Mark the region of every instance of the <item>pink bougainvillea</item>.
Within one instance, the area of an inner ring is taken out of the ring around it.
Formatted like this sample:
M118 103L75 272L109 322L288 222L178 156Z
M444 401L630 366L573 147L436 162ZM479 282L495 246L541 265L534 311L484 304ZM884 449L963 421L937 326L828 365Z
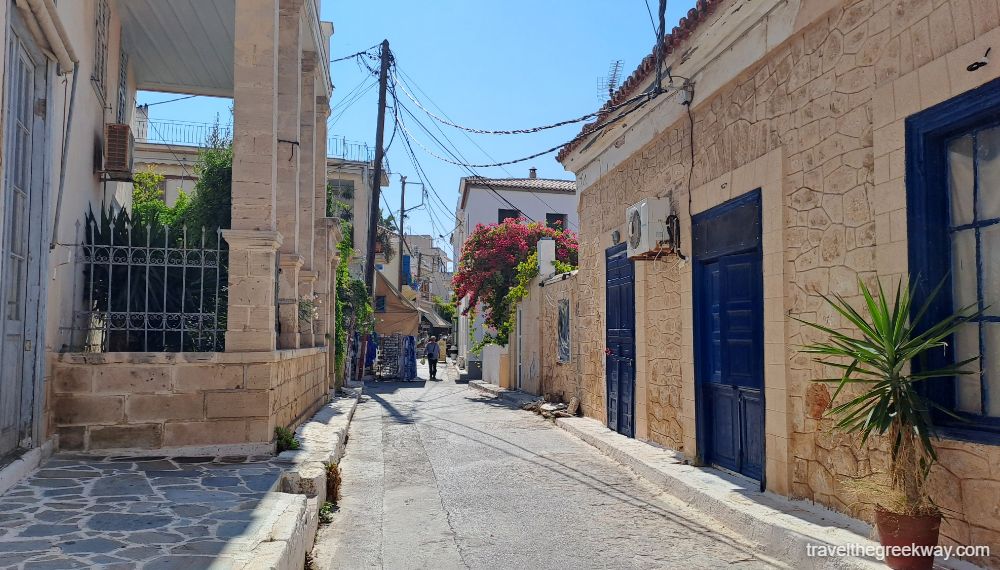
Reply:
M556 241L556 260L576 266L578 262L578 243L576 234L569 230L551 228L540 222L530 222L523 218L507 218L503 223L486 225L478 224L464 243L453 282L457 299L468 298L470 304L463 314L482 304L485 324L495 330L507 319L510 308L506 306L505 297L516 281L516 267L534 252L539 239L550 238Z

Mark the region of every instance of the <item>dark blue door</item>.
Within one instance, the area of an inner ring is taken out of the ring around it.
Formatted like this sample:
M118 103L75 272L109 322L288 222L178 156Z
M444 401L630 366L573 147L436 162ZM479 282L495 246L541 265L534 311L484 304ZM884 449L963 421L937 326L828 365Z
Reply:
M698 389L699 437L705 461L759 480L763 479L764 441L763 370L763 281L760 244L759 193L753 193L747 197L725 204L696 217L694 223L696 372Z
M634 437L635 342L634 264L627 256L625 243L606 249L606 313L607 317L606 328L607 347L606 351L607 417L608 427L628 437Z

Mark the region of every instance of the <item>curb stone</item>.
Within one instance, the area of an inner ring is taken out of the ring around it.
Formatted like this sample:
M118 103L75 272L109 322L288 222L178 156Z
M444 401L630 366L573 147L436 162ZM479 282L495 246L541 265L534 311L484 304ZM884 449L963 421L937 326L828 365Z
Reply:
M802 500L794 500L771 493L748 488L745 481L716 470L689 466L680 454L620 435L591 418L556 418L556 425L594 447L611 458L697 510L709 514L724 526L759 545L760 553L789 564L794 568L843 570L886 568L883 564L873 559L858 557L810 557L807 552L807 545L827 545L835 547L851 545L876 546L876 542L870 539L871 527L860 521ZM934 567L961 570L971 570L979 567L961 560L938 561Z
M312 549L319 523L319 510L326 499L326 463L338 463L344 452L347 432L362 391L346 389L343 396L334 395L311 419L301 425L295 432L301 449L283 452L274 460L280 464L286 464L285 471L274 489L267 496L257 510L265 515L256 521L238 538L233 541L220 556L213 568L296 570L303 568L306 554Z

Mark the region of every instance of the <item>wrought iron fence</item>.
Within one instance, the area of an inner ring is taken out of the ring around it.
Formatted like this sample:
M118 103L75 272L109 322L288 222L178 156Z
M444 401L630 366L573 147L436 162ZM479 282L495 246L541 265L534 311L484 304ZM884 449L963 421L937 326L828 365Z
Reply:
M198 231L157 225L134 226L125 211L112 215L102 213L100 220L89 214L82 228L78 224L76 256L82 283L82 295L73 295L82 302L82 308L74 312L71 343L73 349L88 352L197 352L224 351L228 289L228 250L219 230L202 228Z
M232 125L179 121L153 120L142 118L135 118L133 125L133 136L137 142L200 147L212 146L217 140L232 140Z
M364 162L370 162L374 160L374 147L370 146L366 143L352 141L342 137L332 136L328 138L327 153L328 158L334 158L353 161Z

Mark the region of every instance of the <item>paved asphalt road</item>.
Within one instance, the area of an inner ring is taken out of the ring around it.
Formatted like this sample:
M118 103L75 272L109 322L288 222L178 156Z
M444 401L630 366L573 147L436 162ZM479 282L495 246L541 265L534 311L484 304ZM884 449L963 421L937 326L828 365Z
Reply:
M313 556L317 568L357 569L368 568L496 569L583 568L756 568L773 566L755 555L746 543L732 536L592 448L543 419L498 400L486 399L464 384L455 383L453 367L443 382L369 383L350 428L346 454L340 464L343 478L342 498L332 523L321 528Z

